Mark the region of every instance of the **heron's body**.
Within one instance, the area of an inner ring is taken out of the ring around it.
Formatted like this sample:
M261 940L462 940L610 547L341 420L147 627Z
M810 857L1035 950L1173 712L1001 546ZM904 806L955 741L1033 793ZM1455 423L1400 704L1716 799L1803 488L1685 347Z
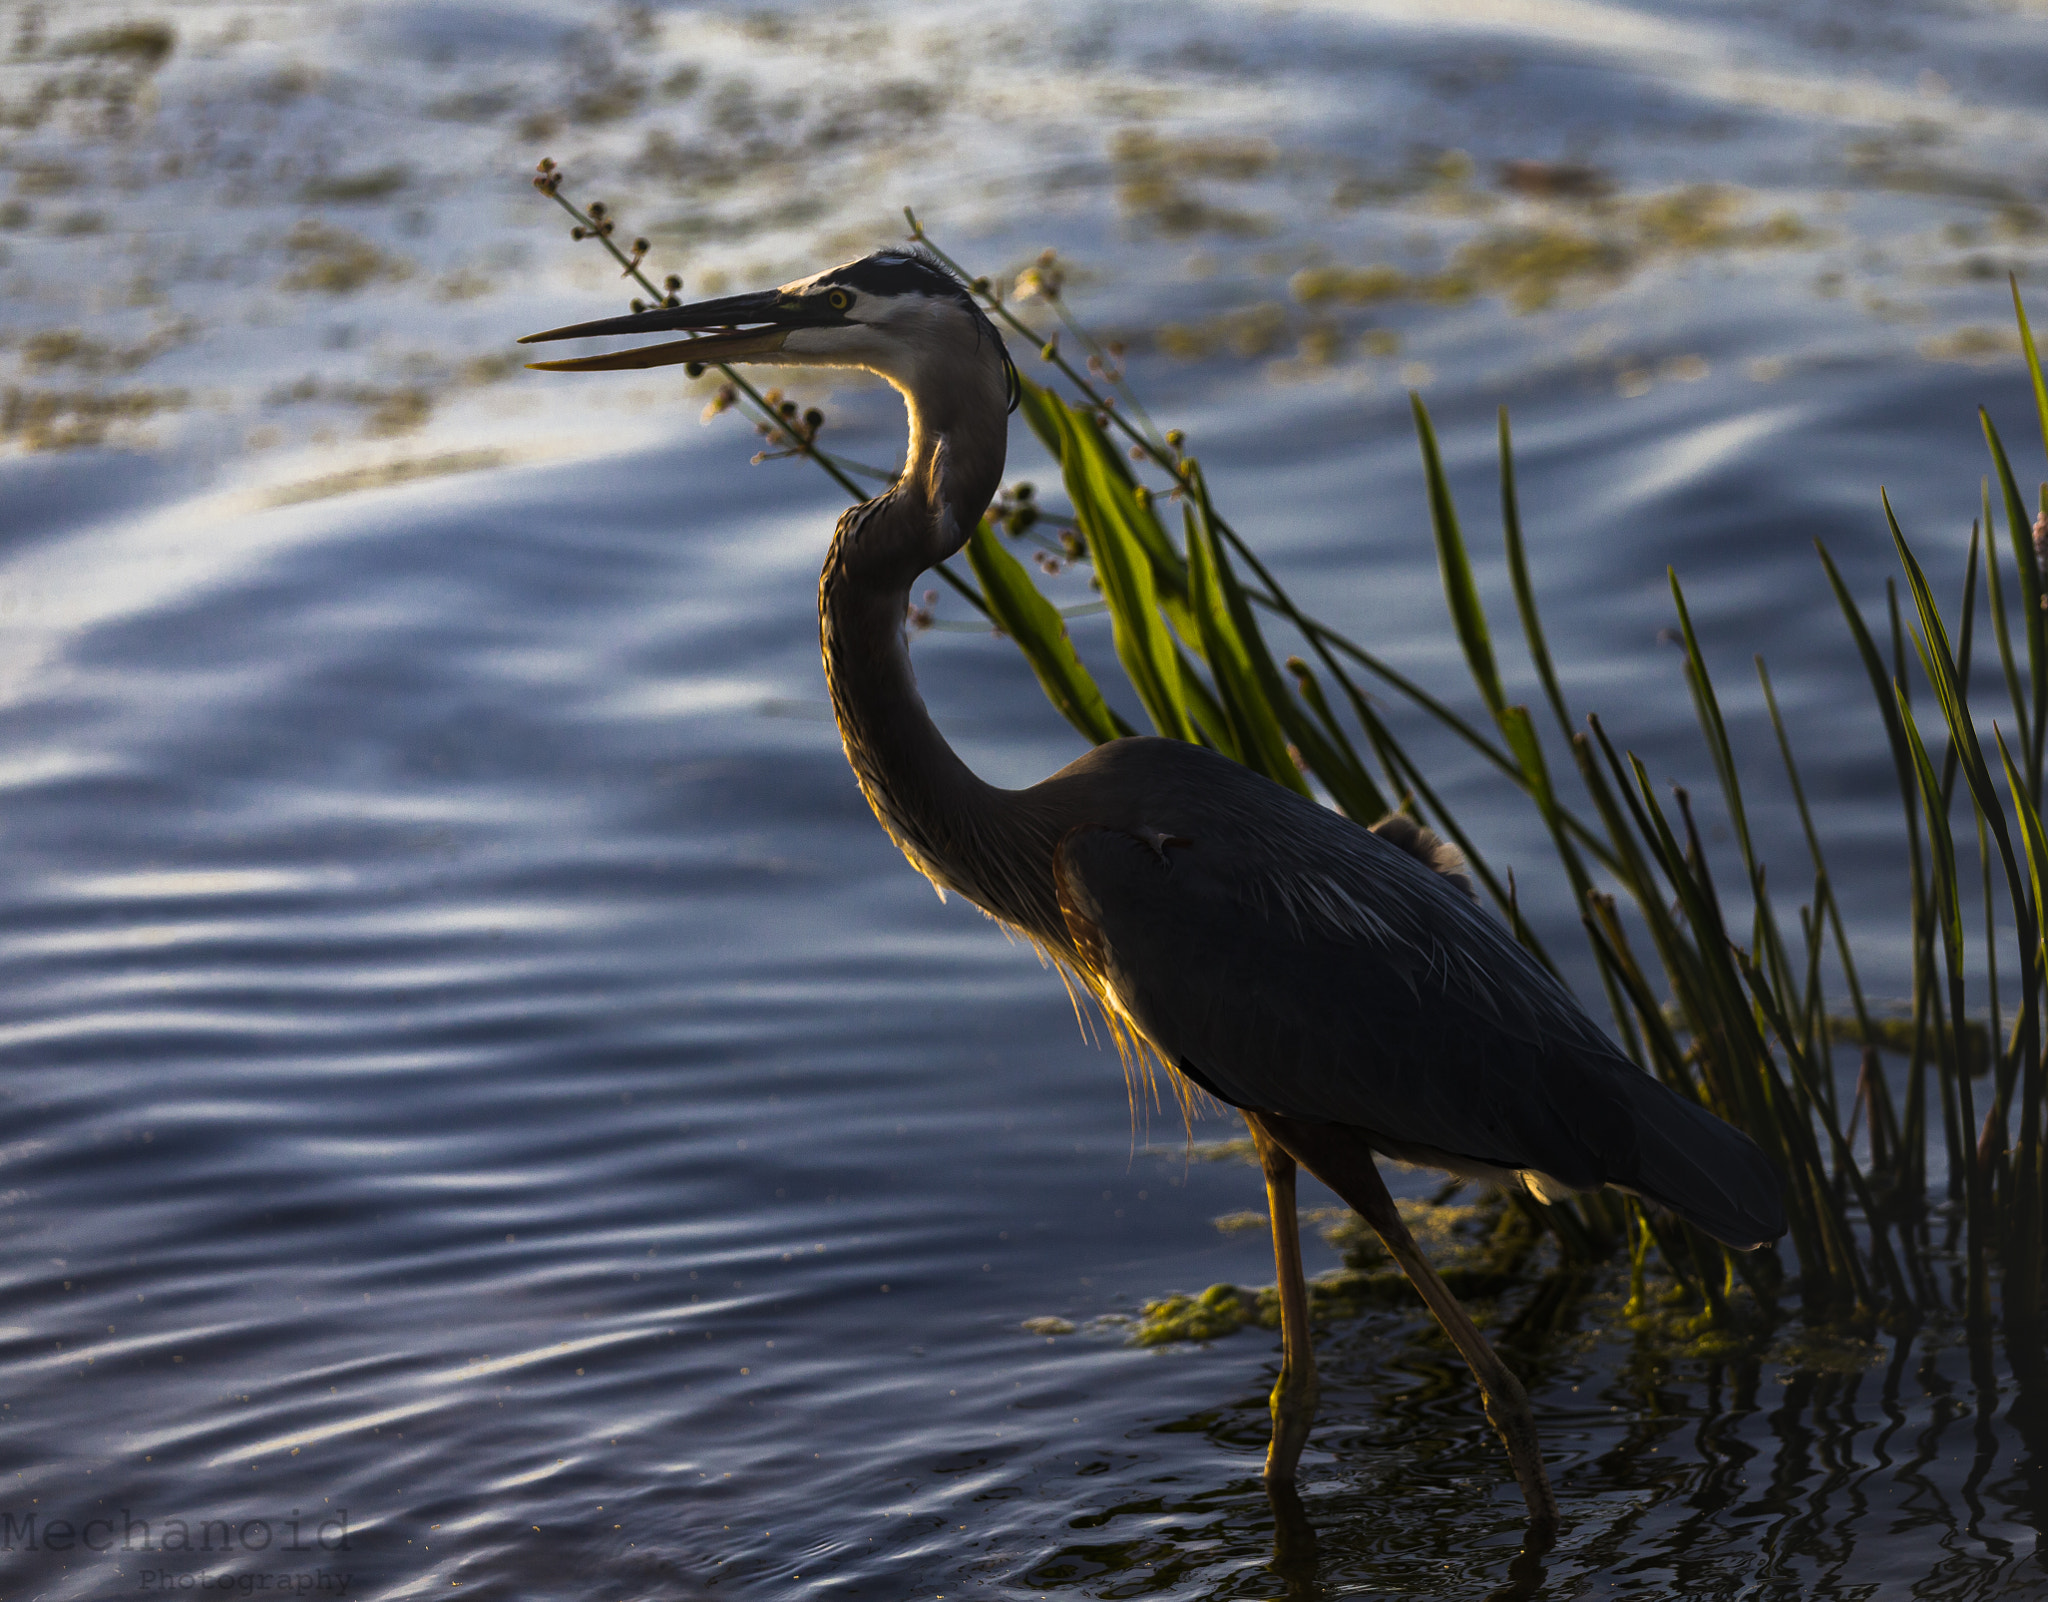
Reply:
M1746 1249L1783 1232L1774 1174L1748 1138L1659 1084L1618 1053L1558 983L1473 902L1452 854L1410 824L1382 836L1205 749L1166 739L1126 739L1097 748L1039 784L1013 792L985 784L962 763L932 723L917 692L903 633L908 594L920 574L961 547L993 497L1003 468L1009 364L998 337L954 278L915 255L885 252L770 293L556 331L565 334L768 326L555 366L601 368L693 359L868 367L904 394L911 424L906 466L893 488L841 518L820 581L821 638L827 679L848 758L880 821L919 870L1029 939L1075 975L1119 1023L1197 1087L1244 1110L1265 1160L1281 1275L1286 1349L1268 1475L1290 1478L1315 1398L1292 1196L1297 1157L1371 1220L1478 1372L1540 1528L1556 1521L1525 1398L1410 1241L1373 1168L1373 1151L1524 1186L1544 1201L1613 1184L1668 1207L1724 1241Z

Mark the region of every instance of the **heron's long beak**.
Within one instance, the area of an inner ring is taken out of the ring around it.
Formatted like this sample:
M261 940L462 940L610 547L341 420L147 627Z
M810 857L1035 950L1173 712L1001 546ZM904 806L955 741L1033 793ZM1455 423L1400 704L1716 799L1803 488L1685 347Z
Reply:
M603 371L646 368L687 362L718 363L757 357L780 349L790 330L815 320L815 314L800 302L784 301L779 291L770 290L583 323L523 336L520 344L615 334L641 334L674 330L716 330L692 338L587 357L527 364L534 369L562 371Z

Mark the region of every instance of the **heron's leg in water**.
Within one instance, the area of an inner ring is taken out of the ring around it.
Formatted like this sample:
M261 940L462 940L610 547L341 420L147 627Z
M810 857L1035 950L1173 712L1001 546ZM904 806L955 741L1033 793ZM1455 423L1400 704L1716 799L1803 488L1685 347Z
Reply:
M1556 1532L1559 1517L1556 1500L1544 1468L1534 1418L1524 1389L1487 1342L1414 1241L1384 1185L1370 1153L1336 1126L1310 1124L1265 1114L1267 1138L1280 1142L1367 1220L1467 1362L1480 1386L1486 1415L1502 1438L1530 1513L1532 1539L1546 1546Z
M1300 1245L1296 1197L1296 1159L1263 1127L1255 1114L1245 1114L1264 1170L1274 1244L1283 1347L1282 1372L1271 1394L1272 1435L1264 1472L1269 1481L1291 1483L1314 1417L1319 1391L1311 1340L1309 1310Z

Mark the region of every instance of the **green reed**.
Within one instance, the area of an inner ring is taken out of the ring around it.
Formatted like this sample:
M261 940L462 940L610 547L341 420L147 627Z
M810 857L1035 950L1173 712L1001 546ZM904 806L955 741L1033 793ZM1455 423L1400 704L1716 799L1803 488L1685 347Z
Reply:
M1696 723L1733 833L1733 861L1711 864L1689 793L1660 793L1640 759L1614 744L1596 716L1576 717L1551 655L1529 574L1506 410L1499 418L1502 537L1520 641L1572 769L1553 768L1536 712L1511 700L1427 407L1412 398L1432 535L1453 628L1486 716L1479 722L1302 609L1224 516L1182 434L1158 429L1127 381L1119 351L1096 340L1071 314L1050 252L1006 287L958 268L906 210L912 237L961 273L992 318L1040 352L1053 380L1023 383L1023 418L1058 463L1070 512L1054 516L1025 488L1006 493L968 542L969 578L941 572L1024 656L1054 707L1091 742L1129 736L1014 545L1036 542L1048 563L1088 562L1110 619L1117 663L1155 733L1201 743L1369 825L1399 806L1454 840L1524 946L1554 968L1502 875L1487 861L1363 687L1389 689L1474 750L1535 808L1571 890L1619 1041L1644 1068L1753 1135L1784 1174L1799 1303L1806 1316L1856 1323L1950 1311L1986 1337L1997 1305L2015 1358L2042 1344L2045 921L2048 917L2048 827L2043 824L2043 769L2048 760L2048 625L2036 533L1998 430L1980 413L1991 460L1953 632L1909 540L1881 496L1902 574L1875 631L1824 546L1817 553L1883 722L1895 769L1907 859L1913 958L1911 1019L1872 1016L1767 665L1754 663L1807 853L1796 920L1780 913L1744 800L1761 778L1739 766L1677 572L1669 576ZM1729 1322L1738 1283L1768 1310L1783 1287L1777 1253L1735 1254L1676 1220L1606 1192L1540 1211L1569 1263L1628 1250L1635 1308L1650 1244L1709 1325ZM783 454L808 456L857 497L850 465L817 448L819 419L725 371L729 395ZM1980 586L2013 724L1984 736L1970 696ZM667 296L639 271L645 242L621 252L599 207L580 212L559 194L560 175L545 163L538 182L660 302ZM2014 306L2047 448L2048 388L2015 284ZM1058 323L1050 338L1017 316L1012 300L1029 295ZM1936 1140L1947 1157L1947 1196L1930 1196L1927 1151ZM1835 1068L1846 1052L1861 1053L1854 1091L1845 1095ZM2010 550L2002 560L1993 534L1994 482ZM1886 1078L1886 1054L1905 1060L1902 1088ZM1267 639L1277 626L1299 646L1283 655ZM1988 1017L1969 1010L1972 983L1988 997ZM1972 896L1982 905L1980 935L1964 919ZM1997 900L2012 920L2001 941Z

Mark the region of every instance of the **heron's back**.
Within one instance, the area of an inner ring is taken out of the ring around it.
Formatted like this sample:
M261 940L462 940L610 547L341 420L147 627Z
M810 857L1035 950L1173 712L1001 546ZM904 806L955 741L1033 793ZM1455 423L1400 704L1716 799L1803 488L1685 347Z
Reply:
M1073 810L1056 857L1064 909L1095 980L1165 1058L1222 1099L1242 1107L1355 1128L1386 1154L1470 1170L1533 1174L1561 1191L1617 1185L1663 1204L1729 1244L1751 1246L1784 1232L1774 1172L1751 1140L1622 1057L1562 986L1487 913L1411 853L1224 758L1177 741L1132 740L1104 746L1041 786Z

